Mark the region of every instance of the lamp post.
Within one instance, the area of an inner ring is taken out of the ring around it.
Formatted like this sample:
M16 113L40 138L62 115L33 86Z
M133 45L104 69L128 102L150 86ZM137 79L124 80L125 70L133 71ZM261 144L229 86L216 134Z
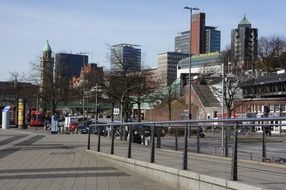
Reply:
M14 121L15 119L14 123L17 128L18 124L18 81L16 77L14 81L13 80L15 92L15 114Z
M98 120L98 89L97 82L95 87L96 89L95 88L96 92L95 96L96 94L96 100L95 98L96 103L95 101L96 107L95 105L96 111L96 123Z
M189 10L190 14L190 37L189 44L190 46L189 51L190 49L189 56L189 66L188 81L189 85L188 96L189 101L188 104L188 119L190 120L192 119L191 110L191 64L192 50L192 46L191 42L192 38L192 11L199 10L199 8L196 8L185 6L184 9Z
M190 120L192 119L191 110L191 63L192 51L191 44L192 24L192 11L195 10L199 10L199 8L196 8L185 6L184 9L189 10L190 16L190 44L189 61L189 70L188 77L189 75L188 83L189 81L188 98L188 120ZM183 169L186 170L187 170L188 166L187 151L188 153L188 139L187 141L188 135L188 131L189 127L190 126L186 125L185 130L184 144L183 161Z
M224 117L224 104L225 88L225 77L224 62L222 65L222 120ZM222 155L225 155L224 139L224 127L222 124L221 139L221 147Z
M122 94L120 101L120 106L121 106L120 110L121 122L124 122L123 111L123 99L127 91L127 88Z

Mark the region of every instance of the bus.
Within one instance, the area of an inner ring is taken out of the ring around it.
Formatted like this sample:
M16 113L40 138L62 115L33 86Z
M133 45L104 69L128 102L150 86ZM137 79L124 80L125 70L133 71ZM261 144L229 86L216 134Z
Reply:
M31 111L31 113L30 126L33 127L44 126L44 113L41 111Z

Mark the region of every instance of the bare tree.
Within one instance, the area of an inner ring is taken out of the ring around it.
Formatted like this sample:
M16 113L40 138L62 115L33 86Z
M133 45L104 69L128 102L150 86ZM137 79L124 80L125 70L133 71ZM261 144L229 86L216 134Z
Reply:
M104 77L104 81L101 85L106 95L112 102L113 107L117 103L122 106L121 112L124 119L127 123L130 112L132 108L132 104L136 100L141 100L133 97L140 94L138 90L143 84L141 78L142 78L141 71L132 67L132 64L127 64L124 59L124 57L120 49L108 46L109 49L112 55L108 55L107 58L111 64L111 70L106 73Z
M247 78L247 76L241 73L240 75L234 75L230 73L226 76L225 81L224 95L224 102L226 106L227 112L229 118L231 117L236 107L239 106L238 104L234 105L234 101L235 102L242 99L241 85Z
M276 36L272 36L270 37L262 37L259 39L258 48L258 55L257 68L268 73L270 73L274 71L276 71L276 69L280 67L279 62L279 56L285 51L286 45L286 41L282 37Z

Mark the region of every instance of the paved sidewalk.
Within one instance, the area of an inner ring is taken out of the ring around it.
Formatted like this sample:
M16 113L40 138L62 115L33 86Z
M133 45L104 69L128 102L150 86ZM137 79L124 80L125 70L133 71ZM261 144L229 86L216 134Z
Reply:
M112 165L107 161L97 157L92 154L86 152L86 147L87 135L52 135L42 130L18 130L12 129L6 130L0 129L0 190L43 190L47 189L52 190L69 190L73 189L86 190L92 189L105 190L153 190L170 189L162 184L138 175L130 171L126 171L122 169ZM92 140L95 140L96 136L92 136Z
M110 163L97 157L92 154L85 152L87 145L87 135L51 135L41 130L36 131L26 130L19 131L11 130L0 130L0 181L1 189L101 189L169 189L159 183L150 180L125 170L118 166L111 165ZM252 161L239 161L238 166L238 177L240 182L269 189L286 190L286 165L275 165ZM230 170L231 160L228 158L189 153L188 158L188 166L189 170L195 172L225 179L230 179ZM182 169L182 152L163 149L156 149L155 162L157 164L178 169ZM150 161L150 146L145 146L137 144L132 144L132 158L138 160L148 162ZM114 154L123 157L127 157L127 143L124 141L115 140ZM103 136L101 139L102 145L100 151L109 154L110 150L111 139ZM96 152L97 148L97 135L91 135L91 150Z
M275 164L265 163L247 160L239 160L238 165L238 181L247 184L267 189L271 189L286 190L286 164ZM194 172L224 179L230 179L231 173L231 159L227 158L201 154L189 153L188 156L188 169ZM156 149L155 159L155 163L159 165L165 166L177 169L182 169L182 163L183 157L181 151L175 151L163 149ZM151 150L150 146L145 146L132 143L132 153L131 155L132 159L148 162L150 162L150 156ZM123 157L127 157L127 143L123 141L116 140L114 147L114 154ZM109 154L110 150L111 139L102 137L102 141L101 152ZM92 136L91 145L92 143L91 150L97 152L97 141L96 136Z

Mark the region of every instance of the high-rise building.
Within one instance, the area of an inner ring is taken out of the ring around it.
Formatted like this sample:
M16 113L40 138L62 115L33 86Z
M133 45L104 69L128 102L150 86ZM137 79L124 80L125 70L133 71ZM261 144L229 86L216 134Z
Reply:
M57 53L55 57L56 59L55 63L58 70L57 69L57 74L61 75L63 77L71 78L74 76L80 76L81 69L84 65L88 64L88 56L86 55L79 54L61 53Z
M207 26L205 28L205 36L206 42L205 49L205 53L216 52L220 52L220 45L221 37L221 33L218 29L217 31L216 28L217 27Z
M189 56L189 54L187 54L176 52L165 52L167 53L162 53L158 55L158 65L157 69L158 77L160 78L160 82L162 86L166 86L171 84L177 77L177 65L180 60L185 58Z
M191 42L192 55L197 55L207 53L216 52L220 52L221 32L214 27L212 26L207 26L205 25L206 17L205 13L198 13L192 15L192 29L191 40L190 37L190 31L185 31L178 34L179 35L175 37L175 52L185 53L189 54L190 50L190 44Z
M43 53L41 58L40 67L41 74L40 83L41 105L44 107L46 107L44 100L47 100L49 96L49 92L53 83L54 77L54 59L52 56L52 50L50 46L48 41L47 41L43 49Z
M175 37L175 52L183 53L188 54L189 54L190 50L190 31L188 30L189 31L184 31L179 33L178 36Z
M254 71L255 67L254 66L255 61L257 57L257 45L258 29L255 28L251 28L251 24L247 19L245 15L242 20L238 25L238 29L233 29L231 33L231 57L232 61L235 65L234 66L239 69L246 70L250 70Z
M128 44L123 43L121 44L120 44L112 46L111 51L111 58L110 56L111 64L111 71L116 72L116 71L127 72L140 71L141 69L141 49L136 47L140 47L138 45Z
M205 13L198 13L192 15L191 32L191 45L192 55L194 55L201 54L205 52L205 17Z

